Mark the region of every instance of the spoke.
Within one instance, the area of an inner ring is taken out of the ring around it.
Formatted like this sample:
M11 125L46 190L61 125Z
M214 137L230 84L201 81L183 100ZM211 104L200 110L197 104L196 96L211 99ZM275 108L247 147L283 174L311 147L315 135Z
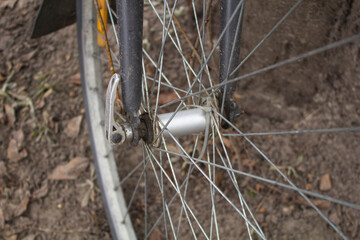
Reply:
M234 169L231 169L222 165L217 164L206 161L201 159L195 158L190 158L183 154L178 153L170 151L166 151L162 149L158 148L154 149L158 151L164 152L188 159L190 160L191 159L196 162L204 164L208 164L216 168L221 169L228 171L234 172L234 173L260 181L287 189L299 192L298 191L310 196L325 200L348 207L355 209L360 211L360 205L359 205L341 200L324 195L307 190L296 187L269 179L258 176L238 170Z
M163 209L165 206L165 208L153 227L151 228L149 232L146 236L145 239L149 238L148 237L153 231L157 225L161 218L161 216L164 216L164 223L166 226L166 220L165 211L166 209L167 216L169 219L170 226L174 237L176 240L176 237L173 223L169 209L169 205L167 204L166 203L165 199L165 195L163 183L163 175L162 171L160 171L161 175L161 184L159 181L158 174L156 173L156 169L152 161L150 159L150 163L154 172L155 177L157 181L162 197ZM149 152L146 148L147 155L150 156ZM160 155L160 160L162 164L162 155ZM166 230L165 229L167 235L167 228Z
M186 203L185 199L186 195L186 191L185 192L183 197L181 197L181 193L176 176L176 175L173 168L170 156L166 153L167 158L169 163L174 180L175 183L177 188L179 191L180 195L179 195L182 202L182 203ZM189 224L192 232L195 239L196 237L196 235L194 230L187 212L186 209L184 209L185 204L182 204L182 206L181 210L184 210ZM167 147L164 137L162 138L165 150L168 150ZM208 239L207 235L205 233L205 237ZM186 190L187 186L187 184L186 183L185 190ZM201 225L198 223L201 229L202 229ZM178 236L178 231L177 233L177 238ZM179 227L178 230L179 232Z
M180 55L181 57L183 62L185 63L187 67L193 75L194 76L196 76L196 74L192 67L191 68L191 64L189 63L184 55L175 41L169 32L168 31L167 35L173 44L175 48ZM163 26L163 20L162 22L161 18L157 12L155 8L154 6L153 9L158 19ZM194 85L195 81L194 82L192 86L191 86L189 91L192 90L193 85ZM195 78L196 82L197 80L201 85L201 82L197 79L199 78ZM152 7L153 5L150 0L149 2ZM204 89L206 87L202 85Z
M145 211L144 218L144 234L147 235L147 222L148 218L147 207L147 163L144 162L146 161L143 161L144 165L144 213ZM145 149L144 144L142 148L143 150L143 156L145 156Z
M161 82L161 78L164 50L167 35L170 35L169 32L171 20L174 12L173 10L172 13L170 16L169 22L167 26L168 27L165 27L166 21L166 3L167 1L166 0L164 1L163 10L163 21L159 21L161 22L163 27L162 32L162 41L159 56L157 64L158 67L160 65L160 71L159 71L159 68L156 68L155 75L155 79L157 78L158 72L160 72L159 82ZM155 83L154 81L151 88L150 99L152 99L155 87ZM151 0L148 0L149 3L153 9L157 16L158 16L158 14ZM155 110L155 117L156 115L158 101L158 95L157 97L157 98ZM174 7L174 9L177 3L177 0L175 0ZM159 90L161 89L158 89L158 94L159 96ZM159 19L161 19L160 16Z
M263 237L265 238L265 237L255 218L250 210L247 205L241 193L235 176L233 172L229 171L227 171L231 180L232 181L234 186L237 191L239 200L241 205L244 216L247 218L244 206L244 202L255 223L258 228L259 232L261 232ZM217 134L219 137L223 151L224 151L228 166L229 166L228 169L233 169L224 143L218 126L214 118L212 118L213 124L215 127ZM226 168L226 164L218 148L219 147L215 147L219 156L223 163ZM248 231L249 239L253 239L252 238L249 227L246 221L246 226Z
M161 82L161 86L162 85L171 89L175 91L174 92L178 93L176 94L179 99L181 97L178 92L186 93L186 91L180 88L175 87L172 85L171 85ZM150 80L151 81L155 81L157 84L159 81L147 76L146 79Z
M168 87L174 90L174 91L179 98L180 98L180 95L175 91L177 91L181 92L186 93L186 91L182 89L176 87L175 88L163 72L162 75L163 79L168 83L166 84L161 82L161 85L167 86ZM147 58L148 58L155 68L159 68L158 67L154 61L146 51L147 50L143 49L143 52ZM148 77L146 78L152 81L155 81L157 84L159 81L153 78Z
M179 38L177 32L174 22L173 20L172 25L172 27L174 31L174 33L177 43L179 47L180 53L182 53L183 52ZM186 58L182 57L182 60L185 73L186 77L189 87L191 86L190 79L188 73L188 72L185 61L184 59ZM167 8L169 12L170 13L171 13L171 9L167 3ZM193 104L195 104L194 98L193 100L192 98Z
M230 74L231 77L250 57L251 57L261 45L265 42L280 25L288 18L303 1L304 0L299 0L277 23L268 33L255 47L240 63Z
M214 184L204 172L196 163L194 160L195 159L191 157L172 134L169 131L169 135L175 142L179 147L181 150L187 157L202 175L216 190L234 209L254 230L259 236L260 238L264 239L264 237L262 235L256 228L243 214L229 198L219 189L219 187Z
M259 136L278 135L298 134L318 133L330 133L349 132L358 132L360 131L360 127L349 127L347 128L340 128L320 129L301 130L283 131L273 131L269 132L249 133L245 133L239 134L241 133L227 134L223 134L223 136Z
M118 36L115 24L114 23L112 11L113 13L113 11L110 7L108 0L106 0L106 2L109 14L110 18L114 33L116 40L117 46L119 46L119 43Z
M126 180L132 176L141 165L143 165L143 162L139 162L136 167L129 172L127 176L126 176L122 179L117 187L117 188L121 186ZM148 158L145 159L148 160Z
M244 138L261 156L279 173L290 185L296 189L298 189L294 183L273 163L249 138L248 139L245 135ZM304 198L313 209L331 226L343 239L347 239L347 237L329 220L303 192L296 190L302 198ZM218 116L224 120L226 120L223 116L214 110L214 111ZM231 125L238 133L242 133L241 131L232 124ZM230 123L229 121L226 122Z
M147 239L149 236L155 229L160 222L161 218L162 218L164 213L162 213L155 222L145 239ZM190 167L188 171L187 177L181 185L180 187L180 191L183 188L190 177L191 174L193 170L194 169ZM170 200L168 204L169 208L173 202L176 198L179 193L177 192L175 192L175 193ZM176 240L175 236L174 234L174 237ZM161 172L163 175L162 171Z
M215 227L217 239L220 239L219 231L218 228L216 212L215 205L215 195L216 191L215 191L213 186L211 185L212 194L213 208L213 214L215 223ZM213 163L214 165L216 160L215 145L215 137L213 133L212 138L212 149L213 157L212 155ZM216 179L216 175L215 173L216 169L217 168L213 167L213 171L212 175L213 179ZM215 128L213 123L212 128L212 132L215 132ZM211 162L209 161L208 161L209 163Z
M202 232L206 238L207 239L209 239L202 227L198 221L196 217L191 209L188 205L186 201L185 202L178 187L176 179L175 178L173 182L170 177L160 164L158 161L150 148L147 148L148 152L150 153L152 157L155 161L157 165L158 165L160 169L166 177L171 185L178 194L182 203L185 207L184 210L186 215L189 222L190 227L192 228L191 222L187 214L187 211L189 211L192 216ZM196 236L194 232L193 231L194 236ZM169 162L170 163L171 163L170 159ZM174 173L173 174L174 176Z
M141 105L144 108L142 112L149 112L151 111L149 98L148 83L146 75L146 70L145 66L144 57L142 57L142 71L143 76L142 87L142 94L143 102L142 100Z
M115 59L116 61L117 62L112 64L118 67L120 66L120 62L118 58L111 48L109 48L110 54L111 52L111 57ZM106 40L102 35L99 30L98 30L96 26L92 25L92 28L96 31L97 31L99 35L102 40L103 41L105 42ZM109 63L109 60L104 58L103 57L94 55L95 56L107 63Z
M181 101L181 102L177 107L175 111L169 119L169 120L164 126L161 130L159 134L154 138L155 142L167 127L176 114L180 109L181 104L183 103L185 99L189 98L189 96L195 96L194 94L190 94L190 93L192 89L195 85L196 81L194 81L191 87L187 92L185 96L169 103L158 107L160 108L166 106L164 105L169 105L172 103ZM241 3L242 5L243 1L244 0L240 1L234 12L230 18L229 21L224 28L218 40L209 55L204 64L200 70L199 74L196 77L197 80L199 76L204 69L210 58L214 52L216 48L220 42L221 39L230 25L230 23L235 16L237 11L241 8ZM200 91L195 95L199 95L199 93L206 92L205 89L201 91ZM208 88L211 89L215 87L215 86Z
M207 74L210 86L213 86L212 80L207 61L204 65L204 62L206 57L204 48L205 34L205 29L206 9L206 4L204 0L203 5L203 13L205 13L205 16L203 16L202 27L203 33L201 34L200 32L201 28L199 27L196 10L195 6L195 2L192 2L193 12L195 20L196 25L196 29L198 34L197 38L200 39L199 42L200 47L202 55L201 56L201 64L200 62L201 67L205 66L206 67L206 71L205 71ZM202 75L202 71L200 71L199 81L201 84ZM202 85L203 84L199 85L199 90L200 90ZM200 102L200 98L198 98L198 105Z
M360 34L348 38L329 44L323 47L318 48L297 56L274 64L243 75L236 78L230 79L226 82L223 82L203 90L196 92L198 93L189 94L179 99L175 100L163 105L159 106L159 108L163 108L167 106L171 105L180 101L184 101L188 98L197 95L213 90L213 92L221 87L225 86L224 85L239 81L243 79L249 78L267 71L275 69L280 67L297 61L306 58L326 51L331 49L336 48L349 43L360 39Z
M160 173L160 184L162 196L163 212L163 214L168 207L166 204L166 202L164 190L164 183L163 174L161 170ZM168 238L167 223L165 213L164 216L164 226L166 238L167 240ZM162 153L160 153L160 162L161 166L163 164L162 157ZM172 229L174 229L172 221L171 220ZM174 230L173 233L174 234L175 234ZM153 168L154 170L156 169L154 168Z
M98 59L102 62L104 62L108 63L108 60L105 58L94 54L91 56ZM113 63L114 66L119 67L120 67L120 64L118 63Z
M141 180L143 177L145 173L146 168L148 164L151 161L148 159L143 159L143 161L146 161L144 168L141 174L138 179L137 183L134 190L133 191L132 195L128 204L126 214L124 215L124 219L126 218L129 213L131 207L136 194L138 189L140 185Z

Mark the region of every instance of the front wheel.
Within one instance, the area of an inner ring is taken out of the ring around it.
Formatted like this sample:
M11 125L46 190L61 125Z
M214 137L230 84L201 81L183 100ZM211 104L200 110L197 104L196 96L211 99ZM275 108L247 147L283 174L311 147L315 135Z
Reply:
M114 152L105 137L104 108L104 86L112 76L105 70L108 66L106 52L98 47L97 17L93 0L78 0L77 8L79 47L83 91L95 165L110 228L115 239L198 239L311 239L356 238L360 236L356 221L359 217L360 201L358 193L360 169L358 168L360 119L358 114L360 104L358 68L359 49L357 44L360 36L355 23L347 22L353 27L349 34L331 35L338 34L332 13L338 7L334 2L293 1L239 1L244 7L235 6L235 10L244 9L240 60L234 70L229 70L228 79L219 83L221 55L219 48L224 35L221 31L219 1L145 1L143 43L141 68L143 76L140 110L137 115L148 113L154 127L154 136L158 141L147 143L140 141L136 148L129 145L116 146ZM237 91L230 97L245 109L240 121L229 122L222 105L221 89L235 82L239 83ZM120 70L119 51L116 25L117 11L109 6L108 37L116 72ZM195 117L199 117L202 127L195 123ZM241 75L234 77L233 73L238 71ZM228 129L220 127L226 122ZM343 10L338 19L343 19ZM360 8L354 3L352 8ZM164 122L170 123L164 128Z

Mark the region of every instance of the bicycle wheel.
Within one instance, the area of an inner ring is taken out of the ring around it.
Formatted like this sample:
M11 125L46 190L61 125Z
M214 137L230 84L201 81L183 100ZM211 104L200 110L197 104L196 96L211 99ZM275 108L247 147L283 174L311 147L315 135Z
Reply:
M113 238L118 239L150 238L155 239L244 239L304 239L355 238L360 236L356 221L360 216L359 178L360 172L357 161L360 151L358 147L360 126L359 105L358 45L352 43L360 39L356 23L342 21L343 27L349 29L340 34L334 30L336 26L330 17L340 5L333 3L316 3L299 0L295 3L285 2L240 1L234 10L234 17L243 8L243 32L240 63L231 72L226 82L219 83L219 45L228 25L220 26L219 1L146 1L144 7L143 57L142 66L143 76L141 105L139 115L145 112L151 114L156 140L151 143L140 141L137 147L115 145L114 153L105 138L103 88L111 77L105 51L98 48L97 14L92 0L78 0L77 10L80 59L84 99L98 180ZM237 82L239 86L232 98L246 110L241 119L232 122L223 116L223 102L218 96L225 85ZM119 69L116 12L107 1L109 18L108 39L117 73ZM202 127L193 130L194 122L198 117L202 119ZM223 130L221 122L226 122L230 127ZM177 124L177 132L172 130L171 123ZM317 14L317 9L325 9L322 14ZM343 19L342 10L336 17ZM349 7L359 9L358 3ZM336 64L331 60L341 58ZM299 21L306 26L299 28ZM334 75L343 81L335 80Z

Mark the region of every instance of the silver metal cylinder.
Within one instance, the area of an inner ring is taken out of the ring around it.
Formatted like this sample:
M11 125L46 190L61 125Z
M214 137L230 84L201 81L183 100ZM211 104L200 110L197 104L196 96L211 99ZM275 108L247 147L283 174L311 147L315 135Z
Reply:
M172 135L177 136L181 136L188 135L205 131L206 125L206 113L204 110L197 108L198 109L193 109L181 111L177 112L175 116L174 116L169 123L171 116L175 113L158 114L159 121L159 125L161 129L169 122L164 131L164 136L167 137L169 136L169 130Z

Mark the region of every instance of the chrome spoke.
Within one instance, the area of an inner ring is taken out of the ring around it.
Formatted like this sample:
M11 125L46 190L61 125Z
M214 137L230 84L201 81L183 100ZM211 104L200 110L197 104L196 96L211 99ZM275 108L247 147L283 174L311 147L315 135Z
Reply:
M339 228L335 226L333 222L330 221L328 217L326 217L320 209L301 191L299 191L295 184L271 161L251 140L248 137L244 136L244 138L261 156L279 173L299 194L303 199L305 199L308 204L330 225L343 239L347 239L347 238ZM241 131L232 124L231 125L232 128L239 133L243 133ZM221 118L225 121L226 119L220 114L214 110L215 113ZM226 122L230 123L229 121Z
M240 68L256 51L272 34L294 11L300 6L303 1L304 0L299 0L275 25L265 36L251 51L240 63L230 74L229 76L232 76L236 71L240 69Z
M247 133L239 134L241 133L227 134L223 134L223 136L242 136L240 137L247 136L259 136L278 135L291 135L300 134L319 133L335 133L354 132L358 132L360 131L360 127L348 127L346 128L339 128L319 129L300 130L284 131L275 131L265 132L251 133Z
M195 162L213 166L213 167L224 170L233 172L239 175L241 175L245 177L249 177L255 180L256 180L273 185L275 185L286 189L304 193L304 194L321 199L338 204L358 210L360 210L360 205L348 202L334 198L324 195L307 190L296 187L269 179L258 176L238 170L229 168L225 166L206 161L201 159L189 157L184 154L174 152L170 151L165 151L164 149L156 148L154 149L161 152L166 152L173 155L182 157L190 160L190 158L194 161Z
M297 56L274 64L243 75L232 79L230 79L226 82L220 83L206 89L198 91L197 93L189 94L176 100L170 102L166 104L159 106L159 108L163 108L178 102L181 101L185 101L187 98L207 92L211 91L214 92L218 89L228 84L236 82L265 72L271 70L278 68L283 66L314 55L319 54L328 50L339 47L352 42L360 39L360 34L332 43L322 47L318 48Z

